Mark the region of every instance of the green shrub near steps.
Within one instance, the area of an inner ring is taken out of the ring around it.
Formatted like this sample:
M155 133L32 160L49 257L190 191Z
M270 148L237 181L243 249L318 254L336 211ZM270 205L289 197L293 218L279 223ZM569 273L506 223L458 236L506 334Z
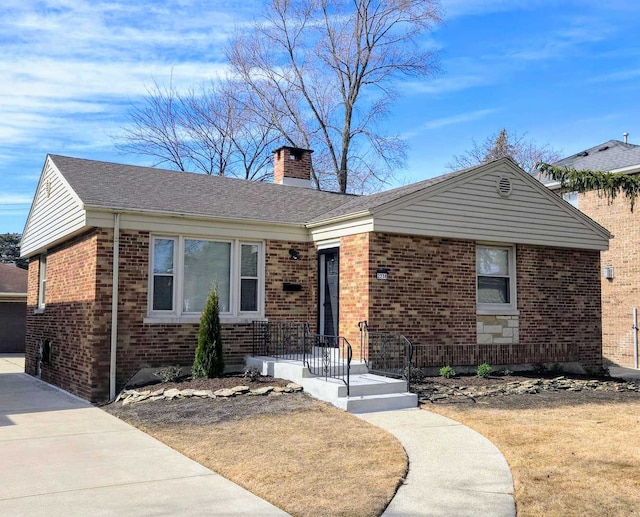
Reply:
M211 290L201 317L199 330L198 341L192 372L193 378L212 378L222 376L224 369L224 364L220 321L219 314L219 300L215 286Z

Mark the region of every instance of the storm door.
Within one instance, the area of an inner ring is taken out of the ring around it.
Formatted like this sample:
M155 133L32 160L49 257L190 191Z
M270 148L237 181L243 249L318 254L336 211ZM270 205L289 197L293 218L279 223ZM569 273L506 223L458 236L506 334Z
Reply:
M327 336L338 336L339 296L339 248L333 248L319 251L319 334Z

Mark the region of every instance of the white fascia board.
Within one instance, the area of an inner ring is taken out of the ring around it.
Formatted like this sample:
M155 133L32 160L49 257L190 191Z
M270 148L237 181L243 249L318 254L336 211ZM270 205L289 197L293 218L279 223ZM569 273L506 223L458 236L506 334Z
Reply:
M331 224L327 224L320 226L316 226L310 230L312 239L315 243L327 241L333 241L337 240L341 237L363 233L368 233L374 231L374 221L372 215L366 217L354 218L344 220L340 222Z

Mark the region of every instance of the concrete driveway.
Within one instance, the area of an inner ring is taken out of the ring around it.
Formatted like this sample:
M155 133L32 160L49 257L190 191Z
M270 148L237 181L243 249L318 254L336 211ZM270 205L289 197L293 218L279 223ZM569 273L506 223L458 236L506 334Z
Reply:
M274 516L287 514L247 491L129 425L75 397L24 374L24 359L15 355L0 355L0 515L59 516L158 516L247 515Z

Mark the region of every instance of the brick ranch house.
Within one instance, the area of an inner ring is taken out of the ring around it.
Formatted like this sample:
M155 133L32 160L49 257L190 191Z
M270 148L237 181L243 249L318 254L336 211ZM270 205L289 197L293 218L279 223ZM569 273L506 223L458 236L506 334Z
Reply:
M613 236L609 249L602 252L601 259L603 268L601 272L603 343L603 355L606 364L638 368L637 338L638 326L633 320L634 309L640 308L640 215L638 204L631 213L629 202L623 195L610 202L595 190L581 194L574 192L562 193L559 184L543 179L544 183L596 222L610 230ZM580 170L596 170L635 175L640 174L640 145L630 144L626 141L611 140L558 161L553 165L570 167Z
M111 398L139 368L193 362L199 317L213 279L217 283L221 304L226 365L240 368L252 348L252 321L259 320L308 322L319 334L341 335L354 345L359 339L358 321L367 320L372 328L401 333L417 345L427 346L416 366L474 365L486 360L497 366L562 362L594 369L602 366L600 294L600 251L607 249L610 233L557 196L507 158L377 194L362 196L344 195L310 189L311 151L286 147L274 151L275 184L264 183L48 155L21 242L23 256L30 259L26 351L26 371L93 402Z

